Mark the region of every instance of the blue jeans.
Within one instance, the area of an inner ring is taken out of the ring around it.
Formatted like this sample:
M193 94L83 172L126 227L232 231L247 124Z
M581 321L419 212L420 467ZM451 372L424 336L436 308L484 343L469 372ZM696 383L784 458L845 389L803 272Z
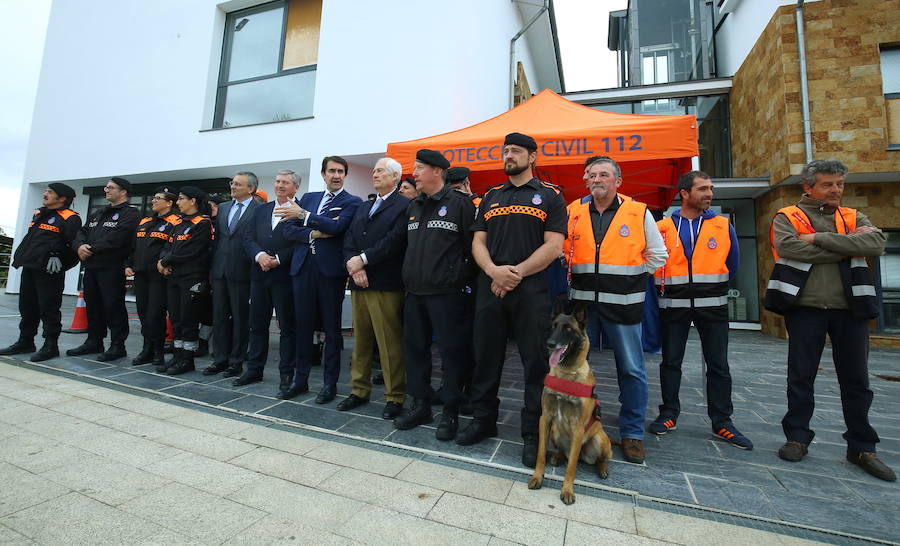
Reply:
M648 398L648 387L643 358L640 323L631 325L620 324L600 319L605 338L612 346L615 358L620 394L619 430L621 438L643 439L645 415Z

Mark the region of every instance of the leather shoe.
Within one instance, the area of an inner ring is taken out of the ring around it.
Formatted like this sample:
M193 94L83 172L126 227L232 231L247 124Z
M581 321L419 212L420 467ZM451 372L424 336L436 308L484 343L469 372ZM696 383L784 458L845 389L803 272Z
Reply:
M455 440L457 444L462 446L477 444L483 440L497 435L497 430L496 423L482 419L474 418L466 428L458 432Z
M411 407L403 411L394 421L394 427L401 430L408 430L423 424L427 424L432 422L433 418L430 404L428 399L417 398L414 399Z
M892 482L896 481L896 475L889 467L880 460L874 452L854 452L848 451L846 459L850 462L859 466L865 471L871 475L882 480Z
M438 441L447 441L451 440L456 436L458 429L458 413L448 410L445 408L438 423L435 436Z
M336 396L336 387L333 385L324 385L317 395L315 399L315 403L320 404L325 404L330 402L334 400Z
M242 386L247 385L253 383L262 381L263 377L262 374L253 373L248 371L242 374L233 381L232 384L234 386Z
M0 355L9 355L29 353L35 352L37 349L33 341L32 342L19 340L7 347L0 349Z
M628 462L636 464L640 464L644 463L645 457L645 450L642 440L633 438L624 438L620 441L624 459Z
M534 434L524 435L523 437L522 464L527 467L534 468L536 464L538 448L538 439Z
M236 366L232 365L225 369L223 373L223 377L227 378L241 376L243 371L242 366Z
M213 363L202 370L202 374L206 376L215 375L222 372L227 369L228 365L225 363Z
M88 338L83 344L74 348L67 350L66 353L69 356L78 356L88 354L104 353L103 341Z
M796 441L788 441L778 450L778 454L781 459L791 462L799 462L807 454L808 450L807 445Z
M388 420L393 420L399 415L402 410L402 404L397 402L392 401L388 401L385 406L384 410L382 414L382 418Z
M350 394L349 396L340 402L337 406L337 411L348 411L360 406L364 404L369 402L369 398L363 398L358 396L354 394ZM318 403L318 397L317 400Z
M117 360L126 356L127 354L124 344L118 343L112 343L107 350L99 355L95 360L102 362Z
M284 400L288 400L305 393L309 392L308 384L305 382L298 385L293 385L285 389L280 390L276 397L276 398Z

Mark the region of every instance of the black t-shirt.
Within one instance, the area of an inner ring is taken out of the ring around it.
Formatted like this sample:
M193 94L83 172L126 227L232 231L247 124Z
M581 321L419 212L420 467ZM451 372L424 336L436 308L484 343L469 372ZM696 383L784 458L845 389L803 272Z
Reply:
M509 181L489 189L480 203L476 220L472 226L472 231L486 231L486 245L492 260L497 265L514 265L522 262L544 243L544 232L549 231L566 234L568 221L565 202L561 192L557 187L533 178L518 188Z

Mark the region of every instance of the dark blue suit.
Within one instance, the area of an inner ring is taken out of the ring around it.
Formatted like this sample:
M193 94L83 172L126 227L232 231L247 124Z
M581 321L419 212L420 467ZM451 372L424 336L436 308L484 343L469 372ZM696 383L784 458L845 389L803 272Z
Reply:
M292 278L297 331L297 364L294 385L298 386L307 383L314 353L313 334L320 323L325 335L324 360L324 384L335 386L339 378L342 341L341 334L341 312L347 275L343 253L343 243L344 235L362 199L342 190L320 214L315 214L323 200L324 192L306 193L300 200L300 207L311 212L305 221L291 220L284 228L284 237L295 242L290 274ZM310 245L310 234L314 229L333 237L317 239Z
M269 202L255 208L251 224L245 232L244 247L247 255L252 262L250 273L250 331L247 364L247 372L262 374L268 354L269 328L274 307L280 330L279 351L280 355L279 368L281 375L293 375L296 359L295 318L290 273L294 244L283 236L286 221L279 222L273 231L271 221L275 202ZM264 272L255 259L260 252L265 252L278 258L280 266Z

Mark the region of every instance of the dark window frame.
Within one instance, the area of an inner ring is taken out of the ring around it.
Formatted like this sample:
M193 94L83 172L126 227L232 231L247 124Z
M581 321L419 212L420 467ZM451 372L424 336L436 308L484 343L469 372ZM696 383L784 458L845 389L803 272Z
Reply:
M900 333L895 329L886 329L884 322L884 290L881 273L881 257L875 257L872 261L872 266L876 287L876 297L878 313L875 332L883 334L896 334ZM900 254L900 245L894 246L886 245L885 250L885 254ZM898 229L884 229L883 232L900 232Z
M285 70L283 66L289 9L288 0L276 0L271 2L232 12L226 14L222 54L219 68L213 124L212 129L219 129L255 125L259 123L246 124L224 127L224 118L228 87L237 85L317 70L317 63ZM234 23L238 18L271 10L282 7L282 22L277 69L275 73L232 81L228 81L228 69L231 62L232 48L234 36ZM301 117L275 121L276 122L306 119L311 116ZM271 123L274 121L266 121L261 123Z

